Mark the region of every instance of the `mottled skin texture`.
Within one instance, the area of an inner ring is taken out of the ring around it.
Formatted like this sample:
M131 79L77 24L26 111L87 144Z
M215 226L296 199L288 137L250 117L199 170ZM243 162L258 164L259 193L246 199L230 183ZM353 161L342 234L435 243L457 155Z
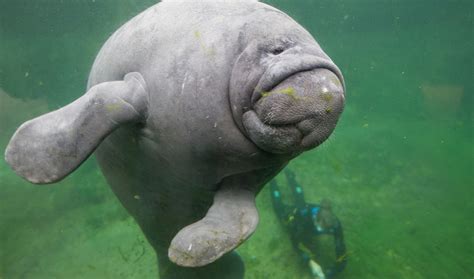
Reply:
M295 156L322 143L332 132L343 109L344 92L342 75L309 33L285 14L265 4L252 1L174 1L158 3L126 23L103 46L91 70L87 94L60 110L41 116L22 125L13 137L6 151L6 159L17 173L34 183L50 183L60 180L72 171L95 150L101 169L115 193L140 226L157 253L161 278L238 278L244 275L238 256L230 254L218 259L239 245L254 231L258 223L255 196L266 182L274 176Z

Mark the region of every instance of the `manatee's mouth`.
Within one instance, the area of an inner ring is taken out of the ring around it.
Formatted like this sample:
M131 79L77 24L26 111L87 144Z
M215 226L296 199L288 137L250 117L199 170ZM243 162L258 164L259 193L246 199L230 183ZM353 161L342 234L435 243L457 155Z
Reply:
M334 129L344 106L344 91L342 83L336 73L326 68L312 68L308 64L308 69L304 67L299 71L292 71L291 67L276 73L263 76L254 91L251 98L251 109L244 113L242 120L247 134L256 145L267 152L282 154L298 153L316 147L326 140Z
M229 98L230 108L236 125L241 132L258 147L264 151L272 153L292 155L317 146L327 139L333 130L344 106L344 88L342 75L336 65L320 50L319 46L309 45L299 45L287 49L281 54L262 57L262 51L257 43L248 46L237 59L232 71L229 87ZM260 61L256 67L254 61Z
M252 107L261 97L263 92L269 92L277 86L289 78L298 74L317 69L326 69L334 73L344 88L342 74L338 68L329 60L312 55L307 54L303 55L296 53L292 55L287 55L286 59L278 61L278 62L270 66L264 73L253 90L251 97L251 101Z
M264 82L262 78L259 83L254 90L251 96L251 108L255 110L258 105L257 105L262 98L268 97L274 94L286 94L294 97L295 92L293 88L289 86L280 90L276 88L281 84L287 84L289 79L292 77L307 71L308 70L303 70L298 72L289 74L287 75L283 75L277 79L273 82ZM291 120L288 120L283 123L272 123L275 125L289 125L297 123L301 120L295 119ZM269 119L263 119L263 122L267 123Z

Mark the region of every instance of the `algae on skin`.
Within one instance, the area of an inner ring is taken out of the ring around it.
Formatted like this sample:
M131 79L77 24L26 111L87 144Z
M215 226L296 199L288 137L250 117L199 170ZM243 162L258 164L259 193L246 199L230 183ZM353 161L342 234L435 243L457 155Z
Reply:
M108 112L114 112L122 108L122 104L118 103L113 103L111 104L107 104L105 107Z
M302 98L297 96L296 93L297 93L295 89L292 87L288 87L286 88L274 91L268 92L262 92L261 95L263 97L267 97L274 94L283 94L288 96L296 100L299 99L304 99Z
M213 47L209 47L203 42L201 32L197 30L195 30L194 33L195 38L197 39L199 43L201 48L207 55L212 57L215 56L216 52L214 48Z
M327 102L329 102L333 99L333 95L327 92L325 92L321 94L321 98Z
M328 115L329 114L332 112L332 108L329 103L332 101L333 97L333 95L328 92L325 92L320 95L323 100L326 101L327 105L327 109L326 107L325 111Z

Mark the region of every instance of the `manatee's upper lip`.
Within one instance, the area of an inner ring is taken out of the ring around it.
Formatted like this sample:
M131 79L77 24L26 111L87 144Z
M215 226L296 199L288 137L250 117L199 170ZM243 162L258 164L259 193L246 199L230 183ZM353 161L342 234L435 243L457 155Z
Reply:
M301 72L308 71L318 68L325 68L335 73L340 80L342 84L344 84L341 72L331 60L313 55L309 54L294 53L292 54L286 54L276 62L271 64L266 70L260 79L251 96L251 105L253 106L261 97L263 92L268 92L289 77Z

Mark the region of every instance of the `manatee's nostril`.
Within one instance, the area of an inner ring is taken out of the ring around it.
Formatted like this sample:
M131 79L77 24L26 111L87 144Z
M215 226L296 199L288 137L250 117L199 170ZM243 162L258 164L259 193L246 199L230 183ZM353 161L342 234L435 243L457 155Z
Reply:
M273 49L272 48L271 53L274 55L278 55L284 52L285 49L282 47L277 47Z

